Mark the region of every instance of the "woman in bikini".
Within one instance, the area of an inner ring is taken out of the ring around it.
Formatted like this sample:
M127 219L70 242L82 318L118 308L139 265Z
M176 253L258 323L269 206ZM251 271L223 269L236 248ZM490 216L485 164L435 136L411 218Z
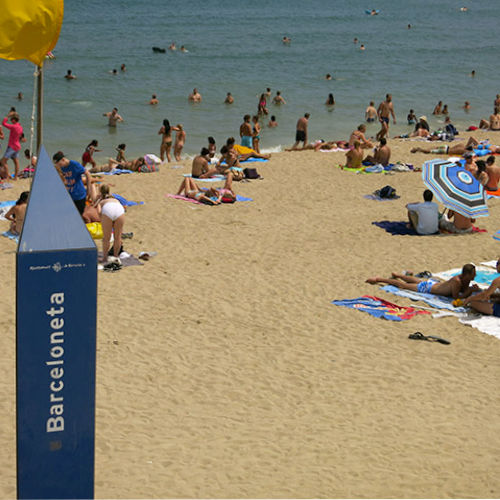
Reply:
M223 188L215 189L217 188L210 188L206 191L202 191L192 178L188 177L184 178L176 195L182 195L200 202L212 205L216 205L222 203L232 203L236 201L236 195L232 189L233 176L230 171L228 174Z
M267 102L265 94L261 94L258 105L258 115L268 115Z
M261 126L259 122L259 118L256 114L252 119L253 123L252 148L259 154L260 154L260 148L259 144L260 142L260 138Z
M171 158L170 153L172 145L172 129L170 125L169 120L165 119L162 126L158 132L159 135L162 135L162 142L160 148L160 157L163 162L166 154L167 162L171 162Z
M108 185L103 184L100 188L100 196L96 201L94 205L101 217L101 222L103 231L102 248L103 254L101 262L107 262L108 258L108 253L110 245L111 233L114 232L114 236L113 253L114 257L119 257L122 245L122 235L125 218L125 210L119 201L110 194Z
M176 131L175 143L174 146L174 156L177 162L181 160L181 154L185 141L186 137L186 133L183 128L183 124L179 124L175 127L172 127L172 130Z
M84 167L89 163L93 166L91 167L96 167L96 163L94 159L93 158L93 153L97 151L98 152L102 150L96 149L98 145L98 141L96 140L92 140L87 146L82 156L82 164Z

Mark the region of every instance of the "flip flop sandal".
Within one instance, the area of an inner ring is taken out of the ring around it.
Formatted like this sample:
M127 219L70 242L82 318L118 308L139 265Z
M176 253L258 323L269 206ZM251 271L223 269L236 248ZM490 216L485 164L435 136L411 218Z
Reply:
M431 336L426 336L424 335L420 332L416 332L414 333L409 335L409 339L419 340L423 340L433 342L438 342L442 344L447 345L451 344L451 342L445 339L435 336L429 335Z
M422 271L424 272L417 273L415 276L415 277L422 278L428 278L432 277L432 273L428 271Z

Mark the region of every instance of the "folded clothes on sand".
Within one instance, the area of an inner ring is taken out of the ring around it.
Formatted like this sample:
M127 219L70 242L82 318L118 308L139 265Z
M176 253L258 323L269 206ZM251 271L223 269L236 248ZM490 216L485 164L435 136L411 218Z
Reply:
M417 310L411 307L400 306L375 296L370 296L366 295L354 299L338 300L333 300L331 303L338 306L342 306L351 308L366 312L369 314L378 318L383 318L388 320L397 321L407 320L419 314L431 314L427 311Z

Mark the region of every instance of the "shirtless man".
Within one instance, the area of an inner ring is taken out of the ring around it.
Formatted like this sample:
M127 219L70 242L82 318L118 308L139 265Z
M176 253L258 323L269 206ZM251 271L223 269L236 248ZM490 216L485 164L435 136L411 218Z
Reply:
M370 100L370 105L366 108L365 113L365 120L369 123L373 123L377 117L377 110L374 106L374 102Z
M479 126L480 129L486 129L494 131L499 131L500 129L500 108L496 106L494 109L493 115L492 113L489 118L489 122L483 119L480 121Z
M150 105L157 105L159 102L157 98L156 94L153 94L151 100L149 102Z
M486 160L486 171L489 179L485 189L489 191L498 191L498 184L500 180L500 166L495 165L495 156L489 156Z
M500 317L500 304L498 300L500 297L499 293L500 283L500 278L495 278L487 289L482 291L475 295L467 297L463 302L464 307L468 305L475 310L481 313L491 315L496 317ZM500 273L500 258L496 264L497 273Z
M387 146L387 141L385 137L380 140L380 144L375 150L373 157L369 155L365 158L365 161L368 161L374 164L380 164L386 166L389 164L391 153L389 146Z
M381 130L377 134L376 138L379 140L387 135L389 130L389 125L390 119L388 118L392 115L394 125L396 121L391 94L386 94L386 100L381 102L377 110L377 114L381 125Z
M366 129L366 125L360 124L357 129L352 132L349 140L349 146L352 146L356 140L357 141L360 142L362 148L365 149L373 148L374 144L370 140L366 139L365 135Z
M344 168L360 168L362 165L363 155L363 151L359 141L354 141L354 148L350 150L346 153L346 164Z
M299 118L296 125L296 131L295 144L291 147L296 150L300 142L303 142L303 146L307 146L307 139L308 131L307 133L308 125L308 121L310 114L305 112L304 117Z
M419 153L417 152L428 154L445 154L454 156L458 156L462 155L467 151L469 147L475 147L480 143L472 137L470 137L466 144L457 144L452 146L446 145L438 146L434 148L427 149L419 147L412 148L410 153Z
M194 178L208 178L213 177L217 172L216 168L210 169L208 161L210 153L207 148L202 148L200 154L193 159L191 176Z
M76 79L76 75L75 77L72 73L72 70L67 70L67 74L65 75L65 79L69 80Z
M197 88L194 88L192 93L188 96L188 100L192 102L196 102L198 103L202 101L202 97L200 93L198 92Z
M277 90L276 95L273 99L273 104L277 105L286 104L286 102L282 96L280 91L278 91Z
M232 104L234 103L234 99L231 93L229 92L228 92L225 99L224 103L227 104Z
M118 114L118 110L115 106L111 112L110 112L105 113L102 115L108 117L108 126L111 127L116 127L117 123L118 122L122 122L124 121L122 117Z
M252 116L246 114L243 118L243 122L240 126L239 132L241 140L241 145L252 149L252 145L253 133L252 126L250 121Z
M470 282L475 278L476 272L474 264L467 264L463 266L461 274L453 277L447 281L443 282L432 279L421 279L411 276L396 273L392 273L392 278L387 279L379 277L370 278L366 280L367 283L374 284L383 283L395 286L399 288L413 291L421 293L428 293L450 297L454 299L469 297L474 291L478 291L479 287L475 285L470 286Z

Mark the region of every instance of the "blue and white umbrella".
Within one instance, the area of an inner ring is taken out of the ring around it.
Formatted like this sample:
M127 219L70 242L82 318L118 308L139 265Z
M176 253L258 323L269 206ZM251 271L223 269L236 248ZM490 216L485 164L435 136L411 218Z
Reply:
M435 195L443 205L466 217L472 218L488 216L489 214L486 199L486 193L483 187L471 173L458 164L444 160L436 159L425 162L422 169L422 175L424 182Z

